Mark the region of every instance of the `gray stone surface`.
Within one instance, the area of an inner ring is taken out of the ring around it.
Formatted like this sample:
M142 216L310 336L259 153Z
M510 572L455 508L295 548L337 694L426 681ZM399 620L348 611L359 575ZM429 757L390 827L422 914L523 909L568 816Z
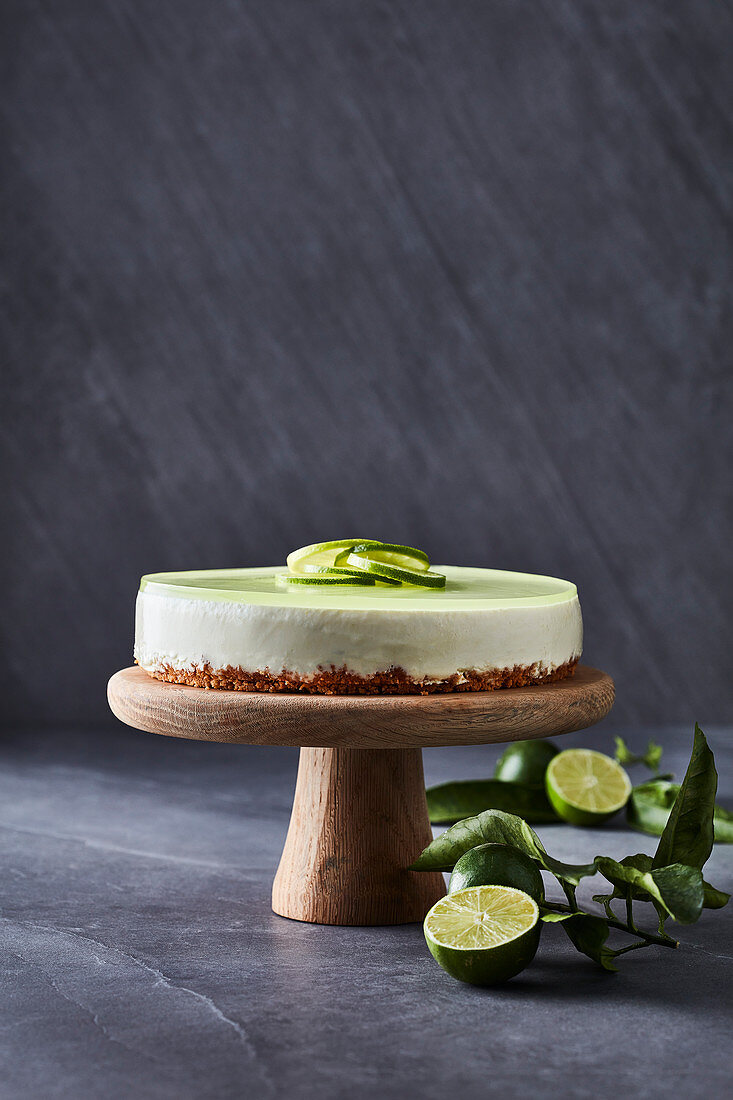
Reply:
M104 722L104 683L130 659L132 604L140 573L280 561L294 545L352 534L423 544L436 560L551 573L577 580L586 614L588 658L617 676L620 715L636 721L732 721L730 681L733 592L730 567L733 388L730 236L733 199L733 18L722 0L503 0L5 0L2 33L3 367L0 448L6 469L3 630L12 636L0 674L4 706L14 724Z
M6 735L0 743L0 864L2 868L0 1090L5 1100L194 1100L252 1097L332 1098L473 1097L721 1097L730 1095L733 910L706 914L696 926L678 928L682 948L674 954L656 948L627 957L618 976L605 975L568 947L559 929L546 929L536 964L501 990L481 991L458 984L444 974L428 955L419 926L359 929L308 926L273 916L268 891L285 833L296 765L295 751L209 745L157 738L118 727L79 734L60 731ZM539 830L551 851L578 860L602 851L619 856L651 847L653 841L615 825L594 833L557 826ZM426 751L427 781L490 774L498 750L475 748ZM665 764L680 773L692 738L690 729L625 730L635 746L652 733L668 747ZM723 799L733 802L733 729L708 729L718 762ZM717 886L733 890L733 848L717 847L707 875ZM590 734L573 734L563 742L610 748L614 726L608 721Z

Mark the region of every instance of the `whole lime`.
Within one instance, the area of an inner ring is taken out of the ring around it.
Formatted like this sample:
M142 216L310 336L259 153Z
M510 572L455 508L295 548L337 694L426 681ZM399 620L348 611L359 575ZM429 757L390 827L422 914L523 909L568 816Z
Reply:
M542 875L536 863L526 854L506 844L494 843L485 843L474 848L463 854L456 863L451 876L448 890L449 894L474 886L493 885L513 887L525 892L538 904L544 901L544 889Z
M515 782L538 787L544 786L546 769L558 750L551 742L544 740L525 740L510 744L499 759L494 772L494 778L509 782Z
M491 986L505 981L522 971L533 959L539 942L541 926L539 909L535 901L523 891L507 886L486 885L472 887L447 895L436 903L425 918L424 933L428 948L441 967L458 980L481 986Z

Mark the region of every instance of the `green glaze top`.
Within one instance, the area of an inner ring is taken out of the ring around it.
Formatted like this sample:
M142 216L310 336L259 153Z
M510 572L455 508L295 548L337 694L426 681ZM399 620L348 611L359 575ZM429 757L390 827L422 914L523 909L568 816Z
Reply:
M432 567L446 576L446 588L432 590L406 585L400 587L334 586L300 586L284 587L276 583L276 575L287 571L281 566L159 573L142 576L139 591L152 595L265 605L337 610L442 611L462 611L516 608L557 604L573 601L577 596L576 585L557 578L492 569L449 566Z

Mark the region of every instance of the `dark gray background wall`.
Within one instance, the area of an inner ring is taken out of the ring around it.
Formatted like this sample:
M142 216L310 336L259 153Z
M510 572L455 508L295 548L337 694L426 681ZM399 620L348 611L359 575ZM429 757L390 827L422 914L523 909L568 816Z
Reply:
M3 612L5 716L10 723L106 721L104 686L108 674L130 661L133 603L139 574L154 570L277 562L301 542L353 533L419 544L440 560L562 574L579 584L587 628L586 658L616 675L619 716L665 723L731 719L731 354L730 245L733 160L733 8L720 0L654 3L565 0L255 0L5 0L3 178L6 360L2 436L6 467Z

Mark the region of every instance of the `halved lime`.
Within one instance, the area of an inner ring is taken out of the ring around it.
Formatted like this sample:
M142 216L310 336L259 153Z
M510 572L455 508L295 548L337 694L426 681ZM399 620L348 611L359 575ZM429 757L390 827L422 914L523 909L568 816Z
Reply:
M491 885L514 887L525 892L538 903L544 901L544 885L539 867L527 854L506 844L494 843L485 843L467 851L458 859L450 878L448 890L449 894L474 886Z
M363 554L349 552L343 560L345 564L354 568L361 569L365 574L382 578L386 578L422 587L439 588L445 587L446 579L444 575L433 572L427 569L421 570L408 569L373 560ZM340 555L338 564L342 564L342 558Z
M360 585L372 585L376 583L375 579L361 574L351 576L327 573L308 574L278 573L275 578L277 585L286 587L294 585L307 586Z
M305 566L333 566L337 555L345 548L349 548L355 545L365 543L370 543L374 540L342 539L333 541L323 542L308 545L291 552L287 557L287 563L289 570L293 573L302 573L306 571Z
M528 894L516 888L494 885L471 887L449 894L434 905L425 918L424 933L428 948L441 967L458 980L481 986L493 985L507 980L522 971L533 959L539 942L540 930L538 905Z
M422 551L416 548L395 544L384 543L368 540L364 540L353 545L349 549L340 553L336 560L336 564L343 563L338 559L345 559L349 552L355 553L368 558L372 561L382 563L411 571L423 571L428 570L430 564L428 556Z
M568 749L557 754L549 763L545 776L546 791L551 804L562 819L576 825L597 825L611 817L625 805L631 792L631 783L625 770L615 760L604 754L590 749Z
M523 740L509 745L504 751L498 761L494 773L494 778L509 782L522 783L526 785L544 787L545 774L548 764L559 751L551 742L544 740Z

